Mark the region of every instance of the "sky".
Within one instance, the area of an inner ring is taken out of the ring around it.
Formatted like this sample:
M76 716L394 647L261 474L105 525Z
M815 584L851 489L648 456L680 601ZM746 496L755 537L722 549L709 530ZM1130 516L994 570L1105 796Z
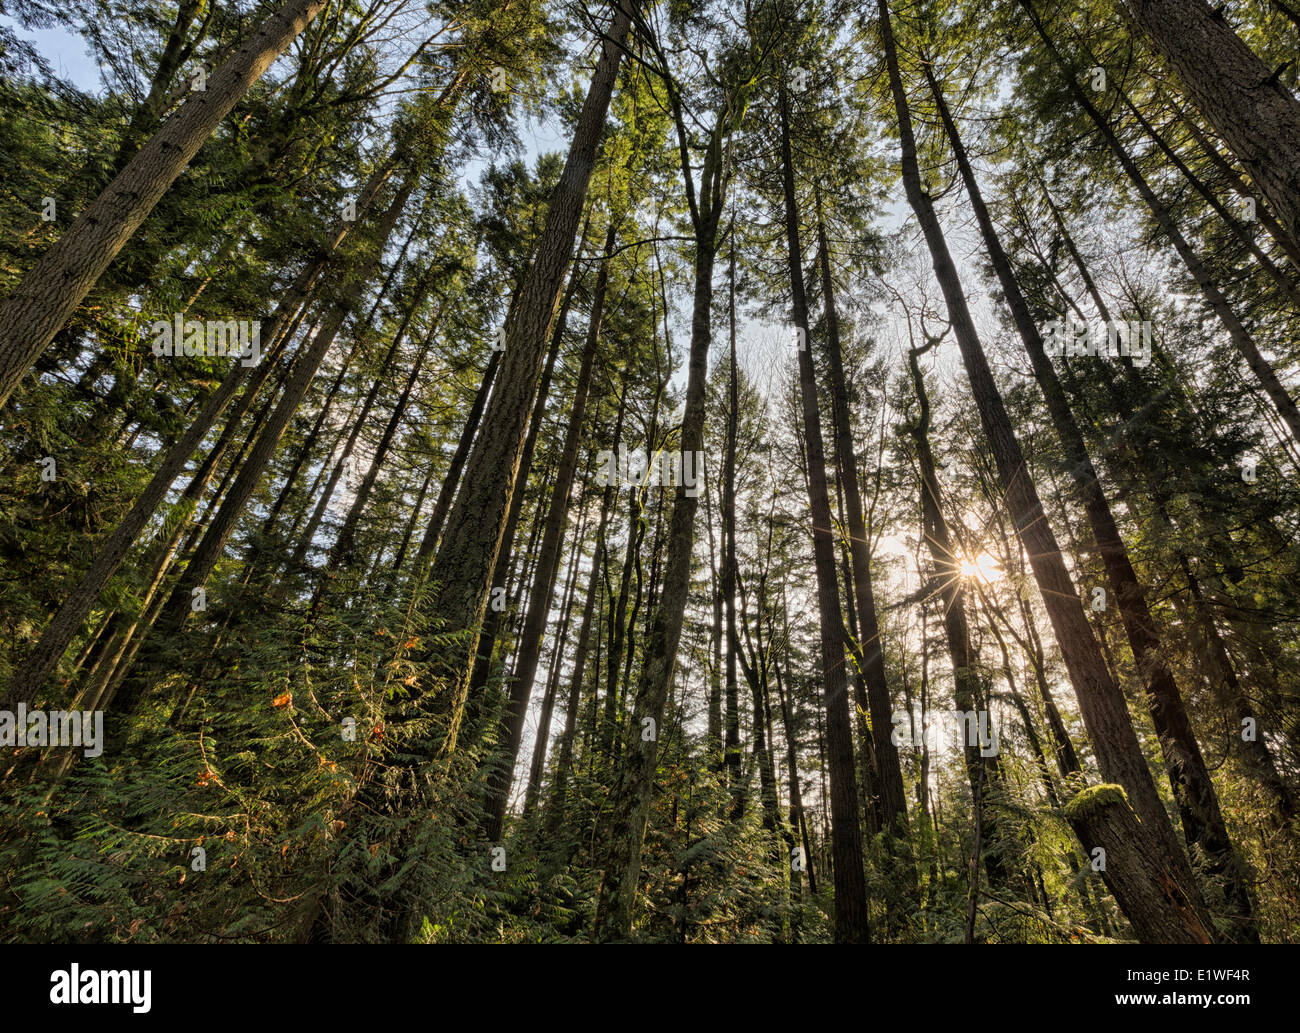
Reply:
M90 56L87 48L80 36L62 27L34 30L23 28L7 15L0 15L0 23L20 38L35 44L38 51L50 64L53 71L59 76L72 82L83 91L99 90L101 79L99 66Z

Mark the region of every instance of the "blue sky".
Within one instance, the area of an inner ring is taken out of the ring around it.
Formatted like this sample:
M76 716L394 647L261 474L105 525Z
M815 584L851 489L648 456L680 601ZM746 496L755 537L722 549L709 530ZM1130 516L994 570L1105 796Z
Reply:
M36 30L24 29L8 16L0 15L0 23L21 38L36 44L39 52L50 64L55 73L86 91L99 90L101 80L99 66L89 55L87 46L78 35L62 27Z

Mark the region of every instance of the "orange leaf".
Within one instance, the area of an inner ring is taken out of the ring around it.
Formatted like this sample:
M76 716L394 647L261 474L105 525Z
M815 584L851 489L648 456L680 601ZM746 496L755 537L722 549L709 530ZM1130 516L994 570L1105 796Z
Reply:
M288 706L292 704L292 692L287 692L273 700L272 704L273 708L279 709Z

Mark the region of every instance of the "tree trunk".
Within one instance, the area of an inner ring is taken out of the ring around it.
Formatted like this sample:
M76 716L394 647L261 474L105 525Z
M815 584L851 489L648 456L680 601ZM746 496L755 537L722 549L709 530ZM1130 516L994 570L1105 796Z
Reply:
M1143 825L1130 806L1123 788L1113 783L1086 788L1065 805L1064 813L1088 855L1101 865L1101 873L1141 942L1168 944L1207 944L1213 942L1195 909L1189 904L1177 880L1158 858L1143 849Z
M209 79L206 91L192 92L186 102L139 151L91 206L85 210L24 278L0 308L0 408L32 365L71 317L76 308L222 120L284 50L325 6L325 0L291 0L267 19Z
M1175 150L1146 118L1121 86L1116 86L1117 92L1127 108L1146 134L1175 169L1201 196L1243 248L1249 252L1273 284L1287 305L1300 310L1300 290L1293 279L1277 266L1269 256L1262 250L1242 224L1226 207L1202 179L1186 164Z
M834 440L848 524L849 545L852 564L852 592L859 624L855 630L870 707L876 772L875 787L879 795L882 821L887 828L902 831L907 828L907 805L898 754L892 739L892 701L887 677L870 573L870 546L866 529L843 363L838 316L819 186L815 194L819 252L827 334L826 349L834 425Z
M114 175L121 171L137 151L141 139L158 121L165 111L169 92L176 74L201 40L213 10L198 0L180 0L177 6L176 18L169 32L150 80L150 88L144 100L135 110L123 135L111 167ZM190 27L201 10L206 17L194 39L187 44Z
M489 778L485 837L491 842L499 841L509 797L509 790L520 747L529 698L535 678L558 569L585 422L587 401L599 341L609 270L609 261L615 238L615 226L611 220L592 297L590 318L558 469L554 481L529 598L529 603L516 654L516 666L498 732L498 743L501 754Z
M773 669L776 680L785 738L790 782L790 820L798 831L802 842L810 892L814 897L817 892L815 869L813 862L813 853L802 797L798 766L796 735L790 707L781 672L779 661L773 657Z
M737 656L740 646L737 630L735 601L737 573L736 563L735 474L738 412L737 368L735 346L735 244L733 219L728 281L729 340L728 406L721 495L721 529L722 563L720 575L720 590L725 613L725 642L726 654L724 679L725 725L724 756L731 801L730 815L731 821L740 821L744 817L747 801L748 781L742 769L739 702L737 676Z
M525 439L518 480L519 490L512 498L507 515L502 545L493 568L492 587L506 589L506 605L514 596L508 583L515 537L533 467L537 439L545 416L552 376L565 333L569 308L581 275L575 265L551 339ZM485 704L497 637L506 614L504 607L488 609L479 634L470 681L471 695L467 703L467 714L471 716L470 725L475 727ZM536 555L530 548L524 555ZM539 529L540 523L535 520L534 529Z
M591 572L589 576L583 618L576 649L564 724L558 748L555 780L551 790L550 812L547 817L545 842L555 842L562 827L567 803L567 784L572 765L577 722L582 703L588 654L593 633L598 636L602 596L601 577L603 554L600 544L604 539L607 523L617 496L616 484L606 484L602 497L600 517L595 537ZM613 435L613 450L617 453L621 441L627 391L620 400Z
M835 550L821 424L810 346L798 350L799 378L808 472L814 561L820 626L824 698L831 781L832 848L834 857L835 941L841 943L868 942L867 905L848 686L844 668L846 652L834 554ZM780 85L780 123L785 222L794 324L805 343L810 341L785 87Z
M153 632L175 633L183 627L191 612L192 592L206 583L239 519L243 515L290 420L305 396L318 368L341 328L351 306L379 263L383 249L419 179L412 173L397 191L377 226L371 250L345 294L336 304L304 354L300 355L278 404L249 453L228 495L211 521L166 604L164 614ZM134 692L119 695L117 706L128 710L136 703L143 679L133 680Z
M1235 154L1275 211L1280 222L1294 239L1300 239L1300 104L1277 79L1277 74L1259 59L1228 24L1221 9L1212 11L1203 0L1125 0L1125 6L1177 73L1196 107Z
M447 533L430 569L430 581L435 585L437 609L445 620L447 632L469 630L465 649L456 649L435 676L450 683L438 696L448 724L441 750L445 754L454 751L469 689L478 632L486 612L491 578L512 494L524 486L516 482L529 415L565 274L569 265L602 130L630 23L629 13L616 6L576 128L565 168L550 200L545 223L515 311L505 328L505 353L483 432L467 463L463 486L449 516Z
M315 450L315 445L328 417L332 403L354 359L358 355L362 338L357 335L333 382L310 432L300 447L281 488L262 525L261 540L250 553L249 563L255 562L262 544L271 536L280 513L292 494L297 478ZM408 234L398 259L393 264L362 325L369 325L383 300L388 297L398 274L405 265L407 253L420 227L418 219ZM341 431L335 438L322 463L322 474L342 437ZM351 426L359 407L354 403L343 426ZM319 475L307 494L307 498L315 497ZM291 540L299 525L299 516L286 540ZM267 577L273 575L275 571L266 571Z
M694 520L698 503L682 484L677 490L666 542L667 563L662 590L645 642L643 663L635 695L626 752L610 801L610 824L603 857L604 874L598 902L596 933L601 942L629 937L640 869L640 859L653 795L658 753L657 736L674 671L690 583ZM719 116L708 145L701 173L699 199L691 204L695 241L695 272L691 334L685 402L679 440L684 459L702 452L706 402L707 359L711 338L711 309L718 228L726 193L727 177L723 154L723 138L731 129L732 109L729 104ZM693 199L693 173L687 159L683 158L683 174ZM645 719L653 721L654 736L644 735Z
M919 406L919 417L907 428L914 439L921 479L923 535L934 564L934 578L938 583L937 592L942 602L946 641L953 673L955 703L959 713L978 713L981 696L977 652L972 648L960 562L945 517L929 439L930 406L918 357L938 342L934 338L922 346L909 348L908 363ZM987 846L998 846L998 826L993 814L985 810L985 795L990 757L985 756L982 749L997 742L985 743L979 740L978 730L986 726L979 718L973 729L968 721L963 723L963 752L976 818L977 838ZM985 852L984 861L992 887L1005 888L1009 875L1001 857L996 852ZM971 911L967 933L970 940L975 903L978 896L978 866L971 878Z
M710 632L711 651L706 736L706 753L711 771L720 772L724 770L723 665L722 655L723 637L723 604L718 559L718 544L715 539L712 516L713 510L713 495L711 478L705 478L705 512L708 535L710 559L712 618Z
M168 449L155 473L128 512L98 550L90 568L64 602L21 668L15 674L11 691L16 698L31 701L50 675L102 592L184 468L243 384L244 390L227 419L226 428L189 483L181 502L195 504L260 388L270 376L287 341L287 332L307 299L311 288L351 231L351 224L342 221L331 236L326 252L301 272L276 308L264 344L267 351L251 372L237 359L181 437ZM388 162L370 175L358 209L369 208L375 195L392 170Z
M1245 199L1254 199L1254 195L1235 167L1220 153L1216 144L1209 139L1197 122L1194 115L1185 110L1176 100L1170 99L1169 103L1176 111L1205 156L1237 195ZM1287 233L1271 212L1265 207L1256 205L1256 216L1273 241L1289 257L1292 269L1300 269L1300 242Z
M1131 647L1138 671L1146 686L1145 697L1162 749L1162 754L1189 848L1199 845L1206 854L1212 872L1227 879L1235 918L1232 938L1257 943L1259 935L1253 920L1252 890L1246 869L1232 844L1179 687L1163 657L1166 653L1136 574L1070 406L1046 352L1042 340L987 209L959 133L929 62L923 62L926 76L991 261L1043 394L1072 478L1079 494Z
M584 542L588 528L587 500L585 498L569 559L566 583L563 593L560 622L555 638L541 710L531 758L522 815L526 821L535 810L539 799L551 737L550 732L562 669L564 652L575 603L575 594Z
M368 423L371 411L382 387L386 386L387 378L393 363L397 357L405 330L405 326L395 335L375 375L358 414L354 418L342 451L334 461L330 477L320 492L315 506L305 528L295 535L298 540L288 564L290 570L299 570L306 560L314 539L339 483L342 479L362 431Z
M368 501L397 430L404 416L413 390L423 370L425 360L438 330L438 320L436 315L412 364L411 371L373 453L373 457L361 484L357 487L354 498L338 535L328 554L324 567L327 577L352 566L355 535L363 511Z
M1101 113L1084 92L1027 0L1020 0L1033 21L1043 43L1059 66L1076 100L1093 122L1119 164L1172 244L1200 289L1206 303L1222 323L1234 346L1245 360L1296 440L1300 442L1300 410L1277 376L1273 367L1259 351L1252 337L1240 321L1210 274L1174 222L1166 207L1159 200ZM1300 211L1300 172L1293 168L1291 173L1299 184L1294 188L1296 211ZM1296 157L1300 160L1300 139L1296 139ZM1294 233L1296 227L1294 223L1287 228ZM1300 117L1300 105L1295 106Z
M316 452L317 444L333 409L334 402L359 350L360 337L357 337L340 367L311 428L296 451L293 462L285 476L283 484L261 525L258 539L248 553L249 566L257 563L261 553L273 535L280 515L296 488L298 479L304 469L309 467L309 461ZM341 428L322 459L322 473L335 453L342 434ZM351 426L360 406L354 402L344 421L344 426ZM304 497L308 499L315 497L319 480L317 476Z
M878 0L882 40L900 131L903 182L909 203L920 222L996 466L1005 502L1026 551L1074 689L1103 777L1123 785L1140 820L1141 850L1169 872L1174 890L1182 895L1190 912L1197 901L1196 884L1157 792L1128 713L1122 692L1110 677L1034 485L981 344L930 196L923 189L908 105L900 73L887 0Z
M456 449L452 456L427 527L417 552L417 560L423 560L433 554L441 534L442 528L460 480L460 475L478 429L484 409L500 364L502 352L494 349L490 358L463 427Z

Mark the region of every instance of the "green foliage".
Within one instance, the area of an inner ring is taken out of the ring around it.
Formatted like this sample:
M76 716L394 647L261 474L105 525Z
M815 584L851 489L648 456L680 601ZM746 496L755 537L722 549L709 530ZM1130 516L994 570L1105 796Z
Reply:
M897 127L872 3L641 4L583 199L557 195L595 60L598 10L535 0L345 3L330 6L237 104L124 247L0 414L0 710L17 703L16 674L229 370L225 357L152 355L155 319L283 319L284 338L214 423L114 570L30 706L105 712L106 751L2 747L0 764L0 939L13 942L591 942L618 874L603 867L624 836L614 803L632 787L649 801L628 939L650 943L830 943L836 930L832 780L855 783L871 939L891 943L1119 942L1134 938L1069 823L1128 794L1102 779L1071 677L1014 520L896 171ZM1053 55L1019 2L928 1L890 6L926 191L940 213L1005 408L1082 601L1106 579L1076 482L971 213L926 75L941 86L1035 325L1073 315L1151 321L1150 365L1062 355L1051 364L1118 524L1251 891L1260 938L1288 942L1300 935L1300 837L1293 811L1300 761L1300 501L1296 449L1192 273L1068 86L1105 69L1100 115L1287 385L1300 355L1294 244L1241 215L1246 180L1175 77L1114 4L1030 5L1061 56ZM249 35L266 4L142 0L6 0L0 35L0 295L6 295L176 109L198 64L210 69ZM555 355L514 486L514 533L465 577L492 584L479 627L450 627L428 574L466 450L494 435L494 401L541 376L492 351L538 263L559 263L544 234L557 210L582 202L581 230L553 305L528 315ZM906 353L929 341L919 367L942 509L967 568L960 573L978 706L997 713L1001 747L978 794L960 745L899 744L908 829L881 830L863 655L880 648L892 704L905 714L948 712L960 697L939 570L922 527L918 394ZM791 342L781 129L786 117L822 431L847 652L826 658L809 523L808 435ZM602 484L600 453L680 449L690 353L706 336L704 457L686 588L666 584L682 497L655 484ZM178 586L323 325L340 329L262 469L195 607ZM843 463L829 385L831 312L821 262L834 289L851 448L858 468L880 642L858 642ZM1113 605L1086 611L1162 797L1181 823L1139 658ZM1252 0L1229 12L1239 35L1294 89L1294 33L1271 6ZM509 696L530 609L546 629L516 758L505 751ZM558 470L576 463L551 597L529 598ZM636 767L642 684L668 641L677 643L652 765ZM75 35L100 68L98 84L66 82L25 33L57 26ZM827 664L844 665L852 697L854 772L827 752ZM1214 922L1233 929L1231 873L1197 845L1187 851ZM594 369L576 456L564 453L588 336ZM722 528L734 518L736 642L725 628ZM503 834L487 839L492 775L513 761ZM375 245L376 214L406 185L411 195L386 242ZM739 727L739 773L722 762L726 720ZM724 500L722 470L734 428L734 498ZM603 309L592 311L602 261L608 281ZM716 240L699 215L718 201ZM711 285L694 277L715 251Z

